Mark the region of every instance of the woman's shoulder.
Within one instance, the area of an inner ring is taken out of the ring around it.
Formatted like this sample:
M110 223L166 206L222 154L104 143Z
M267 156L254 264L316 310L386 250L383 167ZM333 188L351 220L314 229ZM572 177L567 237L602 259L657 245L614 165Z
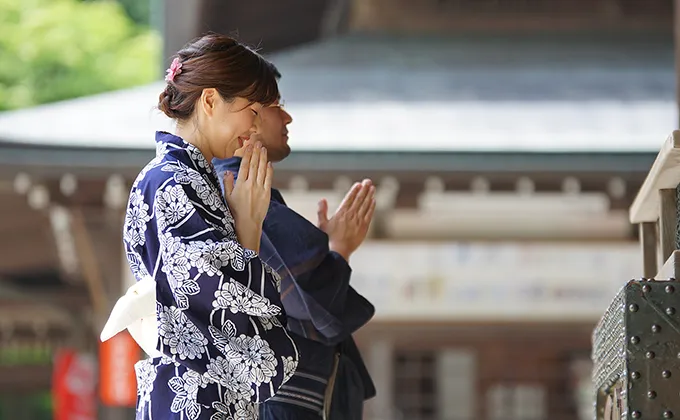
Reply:
M199 170L195 166L184 150L176 150L157 154L140 172L134 184L135 187L142 190L152 190L154 191L167 185L188 184L209 184L209 182Z

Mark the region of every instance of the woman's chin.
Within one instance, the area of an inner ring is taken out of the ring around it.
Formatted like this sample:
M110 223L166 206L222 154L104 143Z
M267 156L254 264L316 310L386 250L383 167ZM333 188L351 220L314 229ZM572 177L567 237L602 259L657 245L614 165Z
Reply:
M237 150L241 149L240 148L238 140L230 143L231 144L224 149L223 148L223 152L221 156L214 156L218 159L227 159L233 157L237 151Z

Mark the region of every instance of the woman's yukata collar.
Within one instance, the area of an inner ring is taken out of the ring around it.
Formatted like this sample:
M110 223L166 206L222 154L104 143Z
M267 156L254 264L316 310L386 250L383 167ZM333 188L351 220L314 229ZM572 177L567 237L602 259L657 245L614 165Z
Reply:
M199 148L194 145L187 142L179 136L163 131L157 131L156 134L155 139L157 143L168 144L172 144L178 148L185 149L193 162L200 168L204 168L209 173L215 175L213 164L207 160Z

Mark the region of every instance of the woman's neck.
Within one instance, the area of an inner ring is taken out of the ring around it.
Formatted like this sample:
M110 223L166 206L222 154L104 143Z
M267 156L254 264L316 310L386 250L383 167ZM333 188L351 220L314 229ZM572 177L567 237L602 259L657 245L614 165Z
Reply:
M208 142L205 138L194 124L179 124L178 122L175 132L175 134L186 142L198 148L208 162L211 162L213 157L208 146Z

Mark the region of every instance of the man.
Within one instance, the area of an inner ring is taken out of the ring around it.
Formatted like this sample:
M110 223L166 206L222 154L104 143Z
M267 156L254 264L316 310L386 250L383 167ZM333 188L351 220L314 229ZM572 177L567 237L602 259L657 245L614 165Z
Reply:
M349 285L351 270L348 263L352 254L365 239L375 208L375 188L369 180L354 184L333 216L328 218L328 205L326 199L319 201L318 222L315 226L287 207L279 191L273 188L271 204L263 228L263 244L260 254L265 261L277 260L280 264L269 263L288 283L281 281L282 300L289 318L288 327L301 354L296 373L281 387L276 395L261 406L260 417L264 420L312 419L353 420L362 418L363 401L376 395L373 384L351 335L373 317L374 307ZM267 150L269 159L273 162L281 161L290 154L287 125L293 121L281 104L277 103L260 111L257 134L251 136L250 142L260 141ZM214 162L220 180L227 171L237 174L240 163L240 157Z

